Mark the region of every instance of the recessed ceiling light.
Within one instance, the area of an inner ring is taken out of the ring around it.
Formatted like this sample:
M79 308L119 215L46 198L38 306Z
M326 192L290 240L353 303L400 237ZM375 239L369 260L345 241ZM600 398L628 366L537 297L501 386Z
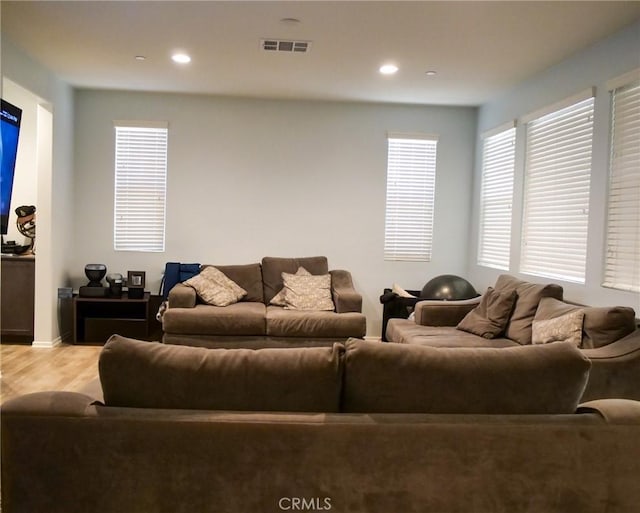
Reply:
M146 57L142 55L136 55L135 58L135 60L142 61L146 60Z
M424 73L428 76L433 76L437 75L437 71L433 70L429 70Z
M396 65L392 64L384 64L386 65L382 65L379 69L380 74L390 75L395 73L398 71L398 67Z
M182 53L177 53L173 55L172 56L172 60L177 63L184 64L191 62L191 58L189 55Z

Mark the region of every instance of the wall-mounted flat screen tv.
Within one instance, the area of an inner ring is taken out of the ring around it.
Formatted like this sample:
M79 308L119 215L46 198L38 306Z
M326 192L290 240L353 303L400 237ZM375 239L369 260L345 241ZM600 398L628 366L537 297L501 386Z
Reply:
M1 171L0 178L0 232L3 236L7 234L15 167L17 153L22 110L4 100L0 100L0 151Z

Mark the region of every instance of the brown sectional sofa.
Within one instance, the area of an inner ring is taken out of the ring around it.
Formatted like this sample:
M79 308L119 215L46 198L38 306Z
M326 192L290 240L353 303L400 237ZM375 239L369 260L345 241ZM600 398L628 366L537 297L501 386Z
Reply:
M390 319L385 336L389 342L445 348L504 348L531 345L533 321L548 320L579 309L584 311L580 350L592 363L589 381L582 397L583 401L604 398L623 398L640 400L640 331L634 310L627 307L590 307L562 302L563 289L556 284L537 284L523 281L508 275L501 275L495 284L494 291L515 291L516 299L502 335L495 338L488 338L456 328L462 319L481 302L482 298L460 301L421 301L416 304L413 319Z
M232 265L214 266L248 292L240 302L222 307L201 303L193 288L182 284L176 286L169 292L168 307L162 318L164 343L213 347L238 347L257 348L261 347L324 346L353 337L364 337L366 330L366 319L362 312L362 296L355 290L349 270L329 270L326 257L291 258L266 257L259 263L244 265ZM282 272L295 274L299 267L303 267L310 273L316 275L330 274L332 298L335 305L335 311L309 311L289 310L269 303L283 287Z
M460 513L631 513L640 505L640 403L627 400L600 400L577 406L591 365L583 353L568 343L498 349L447 349L357 341L330 347L247 350L207 349L136 341L115 336L105 345L99 361L104 403L84 394L60 392L37 393L13 399L2 405L2 507L4 513L64 512L121 513L277 512L295 510L372 513Z

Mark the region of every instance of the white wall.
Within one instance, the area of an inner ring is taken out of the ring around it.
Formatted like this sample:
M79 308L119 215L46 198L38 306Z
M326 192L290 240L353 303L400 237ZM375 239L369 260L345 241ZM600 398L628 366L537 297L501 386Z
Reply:
M37 141L35 147L27 148L35 158L36 180L33 185L36 196L34 203L37 209L36 276L35 345L50 346L60 340L58 323L57 288L69 285L68 269L72 245L73 227L72 223L73 207L72 190L73 168L73 91L71 87L3 37L1 52L1 67L3 82L8 79L33 95L34 101L29 108L35 112L36 133L39 126L42 133L36 136ZM31 130L23 121L21 129Z
M615 304L631 306L640 314L640 300L638 294L613 290L601 286L605 240L606 198L608 174L610 97L605 84L609 80L640 67L640 22L606 39L519 85L513 90L482 106L479 112L474 181L474 204L471 226L469 272L470 279L478 289L483 289L494 283L497 276L503 272L477 265L478 222L481 164L481 136L482 132L569 97L592 86L596 87L590 202L586 283L582 285L567 282L563 283L566 298L578 302L595 305L610 305ZM542 282L555 281L518 273L520 250L520 231L523 189L525 132L523 124L518 123L516 137L516 173L513 209L511 269L509 273L531 281Z
M378 299L383 289L396 282L407 288L421 288L428 279L441 273L466 273L467 238L477 110L461 108L238 99L205 96L83 90L76 92L75 116L75 245L73 249L73 282L76 287L84 283L83 267L88 263L106 263L109 272L147 271L147 288L156 293L165 261L175 261L225 264L258 262L264 256L296 256L327 255L331 267L351 270L358 290L363 293L369 336L380 336L382 308ZM166 243L165 253L114 252L113 248L114 119L165 120L169 122L169 156ZM387 131L414 131L440 134L438 149L434 256L430 263L392 263L383 261L383 250Z

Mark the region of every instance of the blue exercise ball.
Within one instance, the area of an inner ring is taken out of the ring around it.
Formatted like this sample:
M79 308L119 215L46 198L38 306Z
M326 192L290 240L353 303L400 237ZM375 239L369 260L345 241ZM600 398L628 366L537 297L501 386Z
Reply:
M473 298L479 295L473 286L465 279L455 275L448 274L435 277L427 282L423 288L420 297L424 299L449 300L460 300Z

